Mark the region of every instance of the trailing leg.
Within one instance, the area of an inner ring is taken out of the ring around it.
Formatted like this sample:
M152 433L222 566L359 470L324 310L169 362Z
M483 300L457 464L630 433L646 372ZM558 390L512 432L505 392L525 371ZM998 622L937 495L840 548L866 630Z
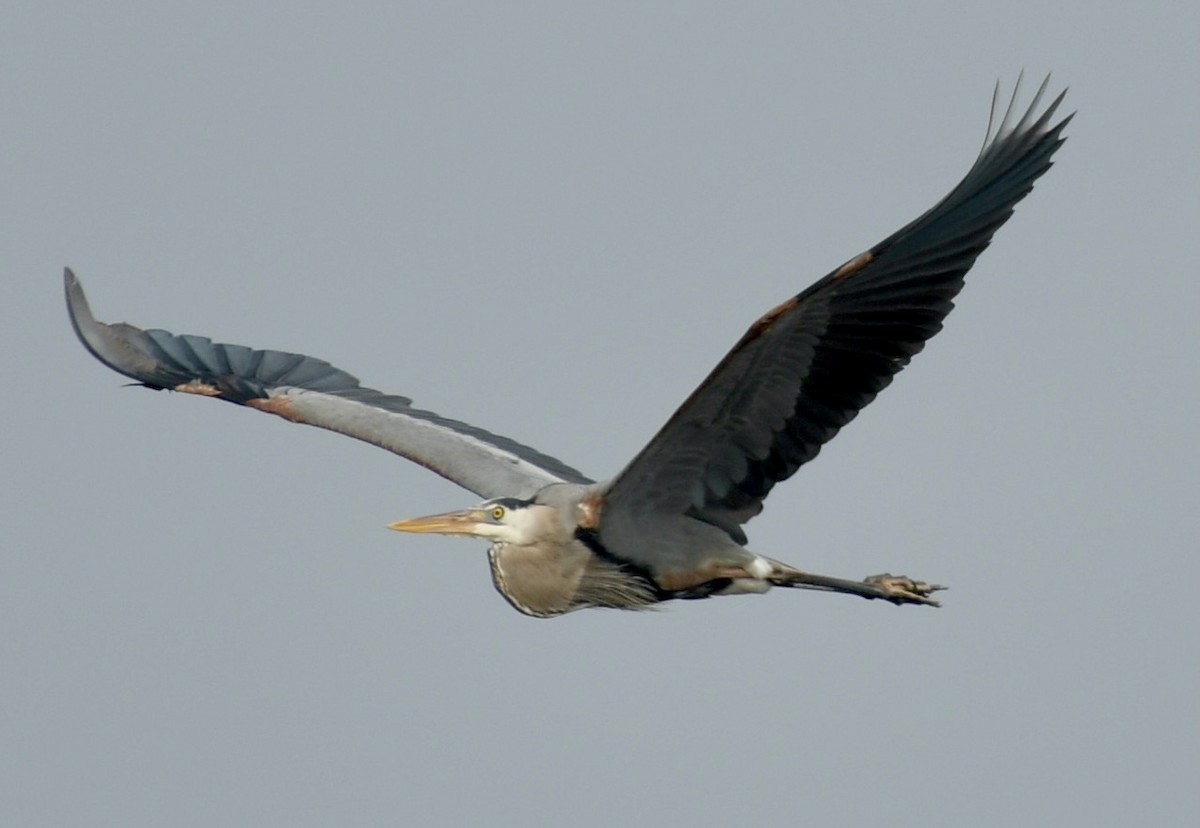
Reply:
M896 576L886 573L855 581L803 572L785 564L779 564L768 580L778 586L826 591L855 595L868 599L883 599L898 605L912 603L939 607L941 602L931 597L932 592L947 589L943 586L915 580L905 576Z

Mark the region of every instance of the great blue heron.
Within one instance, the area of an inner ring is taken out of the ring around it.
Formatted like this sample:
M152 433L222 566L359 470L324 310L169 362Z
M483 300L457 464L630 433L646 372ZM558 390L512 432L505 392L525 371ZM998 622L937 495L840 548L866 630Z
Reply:
M611 480L599 484L561 462L510 439L413 407L409 399L361 387L356 378L314 357L212 342L207 338L97 322L73 273L65 271L66 298L73 327L86 348L103 363L147 387L211 396L360 439L415 461L487 500L473 508L392 523L392 530L475 536L490 541L489 558L495 587L518 611L546 618L584 607L644 608L671 599L766 591L777 586L833 591L901 603L935 605L937 585L889 574L854 581L811 574L747 550L742 525L758 513L774 484L790 477L885 387L941 326L969 268L1032 185L1048 169L1070 116L1050 123L1065 91L1037 115L1048 77L1023 116L1014 123L1019 87L997 125L998 88L981 153L962 181L928 212L761 317L633 460Z

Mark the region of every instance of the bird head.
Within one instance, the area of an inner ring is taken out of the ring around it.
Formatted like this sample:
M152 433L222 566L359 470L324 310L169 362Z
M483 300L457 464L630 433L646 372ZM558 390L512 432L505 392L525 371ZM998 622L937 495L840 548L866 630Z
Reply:
M557 530L558 525L557 512L554 508L531 501L504 497L489 500L471 508L389 523L388 528L402 532L473 536L494 542L520 546L532 543Z

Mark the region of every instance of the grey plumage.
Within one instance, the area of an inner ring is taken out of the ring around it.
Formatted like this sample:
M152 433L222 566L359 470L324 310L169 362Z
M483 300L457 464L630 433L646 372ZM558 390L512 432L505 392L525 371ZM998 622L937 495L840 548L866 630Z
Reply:
M83 345L103 363L148 387L211 396L365 440L413 460L489 500L475 508L391 524L396 530L471 535L492 541L489 554L495 586L519 611L544 618L589 605L640 609L669 599L764 591L775 585L833 591L904 603L933 604L936 585L890 575L852 581L810 574L746 550L743 525L758 512L774 485L790 477L880 392L941 327L971 265L1048 167L1070 117L1051 123L1065 92L1039 112L1046 81L1020 119L1016 109L1017 91L997 125L995 104L982 152L963 180L931 210L760 318L634 459L612 480L598 484L564 463L505 437L413 407L409 399L361 387L353 376L313 357L216 343L206 338L96 321L76 277L65 271L66 297L72 323Z

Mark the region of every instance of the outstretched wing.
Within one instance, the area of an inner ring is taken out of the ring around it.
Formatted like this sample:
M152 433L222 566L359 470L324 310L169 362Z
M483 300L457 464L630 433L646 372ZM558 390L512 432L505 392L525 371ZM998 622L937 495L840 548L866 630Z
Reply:
M64 274L67 305L73 326L83 345L101 362L147 387L214 397L280 416L288 420L332 430L386 449L415 462L485 498L501 496L527 497L546 484L557 482L590 483L590 479L557 460L507 438L412 407L410 399L362 387L355 377L321 360L302 355L213 342L205 337L172 334L162 330L144 330L125 323L107 324L94 319L78 279L68 268Z
M634 460L612 482L603 503L604 522L618 533L653 516L690 515L722 528L741 544L746 541L740 526L761 511L763 501L776 483L789 478L878 394L940 328L969 268L1032 185L1049 167L1070 116L1050 125L1064 91L1039 116L1037 112L1048 78L1023 116L1013 125L1017 91L994 133L998 89L983 149L965 178L930 211L760 318Z

